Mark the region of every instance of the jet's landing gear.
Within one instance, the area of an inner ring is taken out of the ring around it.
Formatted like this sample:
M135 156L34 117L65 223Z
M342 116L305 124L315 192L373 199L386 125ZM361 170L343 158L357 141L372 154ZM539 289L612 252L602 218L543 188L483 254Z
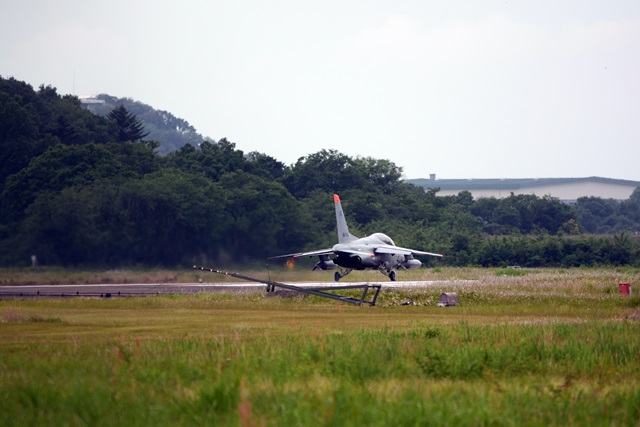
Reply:
M392 281L396 281L396 273L394 270L388 269L383 265L385 264L381 264L378 269L378 271L388 277Z
M336 271L334 275L334 278L335 282L341 281L339 280L343 277L344 277L350 273L354 269L346 269L342 271Z

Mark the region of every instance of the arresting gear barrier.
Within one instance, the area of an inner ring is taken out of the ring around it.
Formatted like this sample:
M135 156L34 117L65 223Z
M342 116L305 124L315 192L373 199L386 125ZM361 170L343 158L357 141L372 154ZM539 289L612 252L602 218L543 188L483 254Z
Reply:
M267 292L275 292L277 287L298 292L336 300L351 304L358 305L367 304L371 306L375 306L377 298L380 292L382 285L373 284L355 285L336 286L313 288L307 288L268 280L264 280L242 275L194 265L193 269L211 272L225 275L252 282L257 282L267 284ZM347 290L350 289L364 289L361 298L356 298L334 294L325 291ZM370 288L376 289L372 300L366 300L367 294Z

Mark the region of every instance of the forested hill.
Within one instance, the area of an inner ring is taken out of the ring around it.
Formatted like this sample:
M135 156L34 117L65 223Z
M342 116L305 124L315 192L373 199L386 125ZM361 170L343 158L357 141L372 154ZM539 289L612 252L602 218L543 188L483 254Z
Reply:
M159 154L167 154L177 150L186 144L190 144L196 147L205 139L186 120L176 117L169 112L161 110L157 110L150 106L140 102L127 98L119 98L105 94L96 95L97 99L104 101L104 103L92 103L84 105L88 110L98 115L106 117L114 108L121 105L138 118L144 126L145 130L148 134L147 139L157 141L159 144L156 150Z
M189 142L173 152L161 156L144 123L124 105L118 105L105 115L97 115L82 107L77 97L58 94L55 88L42 86L36 90L24 82L0 77L0 266L27 266L33 253L43 265L84 266L182 266L196 264L218 265L263 262L266 256L330 247L337 241L332 193L340 194L352 234L363 236L376 232L387 232L398 245L446 254L443 260L423 260L430 265L536 266L637 265L640 252L637 233L640 228L640 190L636 190L630 199L613 205L607 201L585 200L574 208L552 198L529 195L474 200L467 191L454 196L439 197L436 190L425 191L402 181L402 168L387 160L348 156L332 149L306 155L289 167L265 153L244 153L228 140ZM617 235L596 237L588 232L607 221ZM192 133L187 122L174 126Z

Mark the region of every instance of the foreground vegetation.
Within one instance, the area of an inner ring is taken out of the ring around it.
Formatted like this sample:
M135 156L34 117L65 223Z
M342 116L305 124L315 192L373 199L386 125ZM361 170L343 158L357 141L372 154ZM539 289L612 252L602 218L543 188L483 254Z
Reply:
M640 278L639 270L608 270L444 269L414 273L434 281L426 288L414 289L385 287L377 307L353 307L314 298L265 298L262 293L212 294L113 299L25 300L0 301L0 424L5 425L337 425L635 425L640 418L640 297L619 295L616 284L622 280L637 284ZM434 306L442 291L458 291L461 306L440 309Z

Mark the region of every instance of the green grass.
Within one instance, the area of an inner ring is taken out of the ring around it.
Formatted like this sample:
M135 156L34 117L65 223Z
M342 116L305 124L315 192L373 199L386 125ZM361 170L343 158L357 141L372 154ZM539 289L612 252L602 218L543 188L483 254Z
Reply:
M313 297L283 299L266 297L261 293L210 294L111 299L0 300L0 425L245 425L636 425L640 417L640 297L624 297L610 290L625 273L627 281L637 284L638 273L609 270L529 270L525 276L502 276L472 269L427 274L456 276L449 282L418 290L383 289L378 307L355 307ZM449 308L435 307L440 291L457 290L462 305ZM401 306L410 296L416 305Z
M496 270L495 274L498 276L524 276L528 274L528 271L520 268L515 268L511 267L513 268L507 268Z

